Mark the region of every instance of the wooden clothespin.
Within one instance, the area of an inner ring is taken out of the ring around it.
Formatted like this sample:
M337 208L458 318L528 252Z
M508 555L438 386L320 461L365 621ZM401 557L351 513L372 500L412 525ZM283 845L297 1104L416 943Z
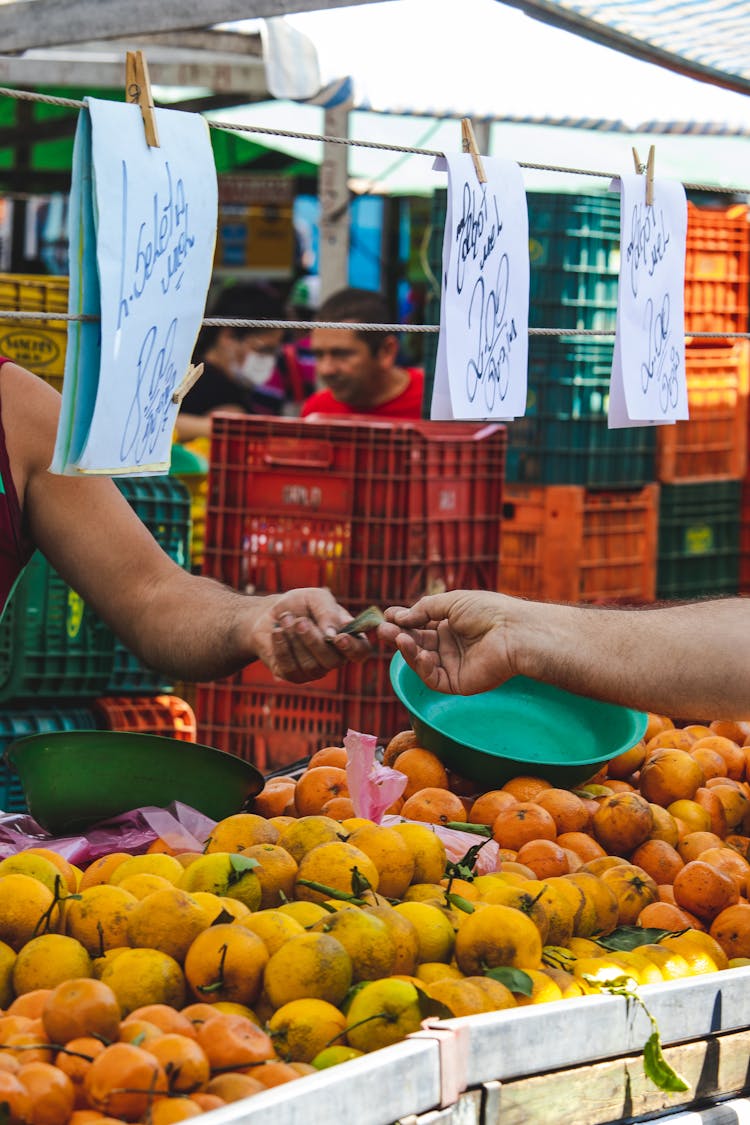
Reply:
M172 395L172 402L179 405L190 390L201 376L204 370L204 363L196 365L189 365L187 373Z
M471 154L479 182L486 183L487 179L477 145L472 125L469 118L463 118L461 121L462 143L462 152Z
M649 151L647 163L643 164L635 147L632 148L635 168L636 173L640 175L646 173L646 206L653 206L654 169L655 161L655 146L651 145Z
M159 147L159 142L154 110L154 105L146 59L141 50L126 52L126 100L130 103L138 104L141 110L147 143L151 147Z

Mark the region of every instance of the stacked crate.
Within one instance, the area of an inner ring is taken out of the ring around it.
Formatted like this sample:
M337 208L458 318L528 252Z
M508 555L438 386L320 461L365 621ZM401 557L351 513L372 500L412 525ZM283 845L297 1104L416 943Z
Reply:
M740 565L742 514L747 464L748 393L750 377L750 342L718 336L714 338L687 337L686 364L689 420L657 428L656 474L661 487L657 573L657 598L678 600L711 595L732 595L743 589ZM701 207L689 201L688 216L685 292L685 332L747 333L748 329L748 298L750 282L750 211L746 205L733 205L725 209Z
M423 593L456 587L495 588L497 583L506 428L455 423L328 420L321 423L231 415L213 418L204 573L236 589L258 595L307 586L327 586L353 616L369 605L410 604ZM408 717L392 691L389 678L390 652L376 651L365 663L346 666L307 686L281 683L261 664L252 665L229 680L197 687L198 740L254 761L262 770L286 765L333 741L339 744L349 726L384 740L408 725Z
M609 386L614 345L613 337L529 336L528 394L525 415L509 425L500 586L507 593L544 600L588 603L653 601L656 593L655 568L658 490L654 485L655 434L649 428L608 429ZM573 194L528 193L530 280L529 327L613 331L616 325L620 251L618 193Z

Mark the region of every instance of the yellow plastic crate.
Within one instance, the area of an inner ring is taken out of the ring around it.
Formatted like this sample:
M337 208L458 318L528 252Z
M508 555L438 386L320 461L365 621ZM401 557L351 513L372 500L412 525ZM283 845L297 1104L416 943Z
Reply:
M38 320L18 320L0 315L0 354L35 373L60 391L62 387L67 339L67 322L42 318ZM68 278L59 276L0 274L0 311L45 312L68 312Z

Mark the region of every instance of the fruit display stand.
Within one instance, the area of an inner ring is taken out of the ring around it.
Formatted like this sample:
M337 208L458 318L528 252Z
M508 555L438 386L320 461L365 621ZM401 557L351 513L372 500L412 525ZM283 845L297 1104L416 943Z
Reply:
M640 993L659 1029L665 1059L690 1085L685 1093L662 1092L643 1072L643 1047L653 1027L641 1006L621 996L591 996L431 1023L431 1028L392 1046L220 1109L211 1114L212 1125L296 1125L300 1122L347 1120L363 1125L432 1125L442 1121L465 1125L599 1125L674 1117L675 1110L712 1105L748 1090L748 1062L747 991L750 986L750 966L692 978L643 987ZM693 1113L689 1125L698 1125L701 1119ZM721 1117L722 1125L736 1119Z

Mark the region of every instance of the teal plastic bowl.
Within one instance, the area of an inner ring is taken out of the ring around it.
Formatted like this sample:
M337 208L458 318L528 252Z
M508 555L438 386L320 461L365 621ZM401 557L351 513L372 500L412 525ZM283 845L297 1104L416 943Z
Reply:
M518 675L494 690L470 696L449 695L430 690L397 652L391 661L390 672L393 689L410 714L412 725L420 744L435 753L450 770L479 783L487 790L499 787L513 777L526 773L543 778L560 788L570 788L587 780L606 762L633 746L646 732L647 714L567 692L544 683Z
M161 736L115 731L75 730L36 734L15 740L4 751L8 764L17 771L31 816L44 828L55 836L83 832L93 824L139 807L164 806L178 800L217 821L240 811L247 799L260 793L265 778L253 764L214 748Z

